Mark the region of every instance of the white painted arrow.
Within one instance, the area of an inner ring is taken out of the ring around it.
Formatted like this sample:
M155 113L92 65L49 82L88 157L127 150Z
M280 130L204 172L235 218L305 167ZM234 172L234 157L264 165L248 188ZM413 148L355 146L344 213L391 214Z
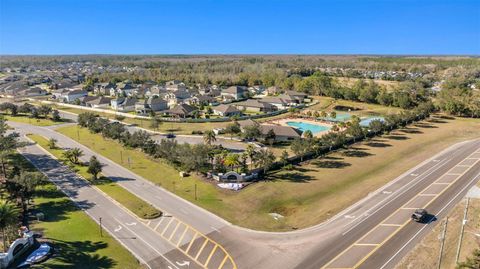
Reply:
M381 193L386 194L390 194L393 192L391 191L384 191Z
M355 216L347 215L343 216L348 219L352 219L356 217Z
M127 226L133 226L137 224L136 222L131 222L133 223L126 223Z
M418 176L418 174L417 174L412 173L412 174L409 175L413 176Z
M185 261L181 262L181 263L177 261L176 264L183 267L184 266L189 266L190 264L190 262L189 261Z
M117 228L113 231L118 232L122 229L122 226L119 225L118 228Z

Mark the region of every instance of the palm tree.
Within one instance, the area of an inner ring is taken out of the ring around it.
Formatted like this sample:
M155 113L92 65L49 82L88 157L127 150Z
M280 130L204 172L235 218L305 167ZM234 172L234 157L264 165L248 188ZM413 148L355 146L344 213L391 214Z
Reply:
M18 209L13 205L5 201L4 201L0 203L0 228L2 232L4 251L5 253L6 251L6 234L5 230L10 226L15 225L18 221L18 220L20 213Z
M203 139L205 144L210 145L214 142L216 141L216 137L214 132L211 130L204 132L204 134Z
M263 172L265 176L268 170L271 166L275 160L275 156L274 155L270 150L266 149L263 149L258 152L258 165L263 167Z
M252 144L248 144L246 149L245 151L248 156L250 160L250 164L253 164L253 160L256 152L255 151L255 146Z
M317 111L316 110L313 114L314 117L316 118L320 117L320 113Z
M322 118L326 118L328 116L326 112L325 111L321 111L320 113L320 117Z
M71 151L71 158L73 159L71 159L74 164L78 164L79 160L80 157L83 156L83 151L81 149L77 148L74 148L68 151Z
M239 157L237 154L230 154L226 157L224 162L226 166L230 166L232 171L233 171L234 167L240 164Z
M337 114L335 113L337 112L334 111L330 112L330 116L332 119L336 119Z

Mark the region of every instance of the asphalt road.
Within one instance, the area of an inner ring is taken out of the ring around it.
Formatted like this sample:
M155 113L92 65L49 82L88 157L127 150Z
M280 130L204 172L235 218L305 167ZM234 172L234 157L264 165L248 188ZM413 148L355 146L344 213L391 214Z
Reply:
M214 242L225 249L239 268L327 268L342 264L349 268L390 268L428 232L469 189L478 179L480 153L480 140L475 140L454 145L413 168L324 223L305 229L284 233L273 233L254 231L235 226L208 212L176 196L103 157L98 156L101 162L105 164L104 173L133 193L175 218L170 227L178 222L194 228L206 239L191 244L201 248L210 248L210 242ZM86 155L85 160L95 152L56 132L52 128L38 127L15 123L8 123L23 133L35 133L48 137L55 137L61 147L80 147ZM437 220L427 224L411 223L408 219L415 206L424 206L436 216ZM183 253L180 247L172 251L172 257L177 257L176 251ZM153 225L160 227L165 224L148 223L146 229Z

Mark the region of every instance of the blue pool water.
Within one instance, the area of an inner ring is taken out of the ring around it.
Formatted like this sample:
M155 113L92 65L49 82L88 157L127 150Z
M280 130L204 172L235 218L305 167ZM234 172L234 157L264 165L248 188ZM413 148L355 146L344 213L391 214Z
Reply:
M336 113L336 117L334 118L329 117L321 118L328 121L337 122L344 122L350 120L351 116L349 113Z
M365 127L369 126L370 122L374 120L379 120L383 122L386 120L382 117L370 117L368 118L363 119L360 121L360 125L364 127Z
M330 127L320 125L312 124L301 122L296 122L292 121L290 122L286 122L287 125L293 127L302 131L303 132L307 130L309 130L313 133L311 134L315 134L319 132L326 131L330 129Z

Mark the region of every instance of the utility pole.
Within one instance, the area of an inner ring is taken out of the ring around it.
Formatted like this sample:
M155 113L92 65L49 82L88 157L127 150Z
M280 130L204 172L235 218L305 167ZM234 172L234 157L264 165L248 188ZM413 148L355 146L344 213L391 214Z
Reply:
M100 216L99 220L100 230L100 236L103 237L103 232L102 223L102 219Z
M120 153L121 162L123 165L123 155L121 150Z
M128 165L130 169L131 167L131 165L130 156L128 156Z
M466 201L466 203L464 211L464 216L462 222L457 249L455 263L456 264L458 263L461 249L462 242L463 240L464 230L467 220L468 209L469 203L469 199L467 196Z
M444 225L442 234L440 238L441 242L440 253L439 252L438 264L437 268L440 269L441 267L442 258L444 247L445 240L447 228L448 218L447 216L444 222Z

